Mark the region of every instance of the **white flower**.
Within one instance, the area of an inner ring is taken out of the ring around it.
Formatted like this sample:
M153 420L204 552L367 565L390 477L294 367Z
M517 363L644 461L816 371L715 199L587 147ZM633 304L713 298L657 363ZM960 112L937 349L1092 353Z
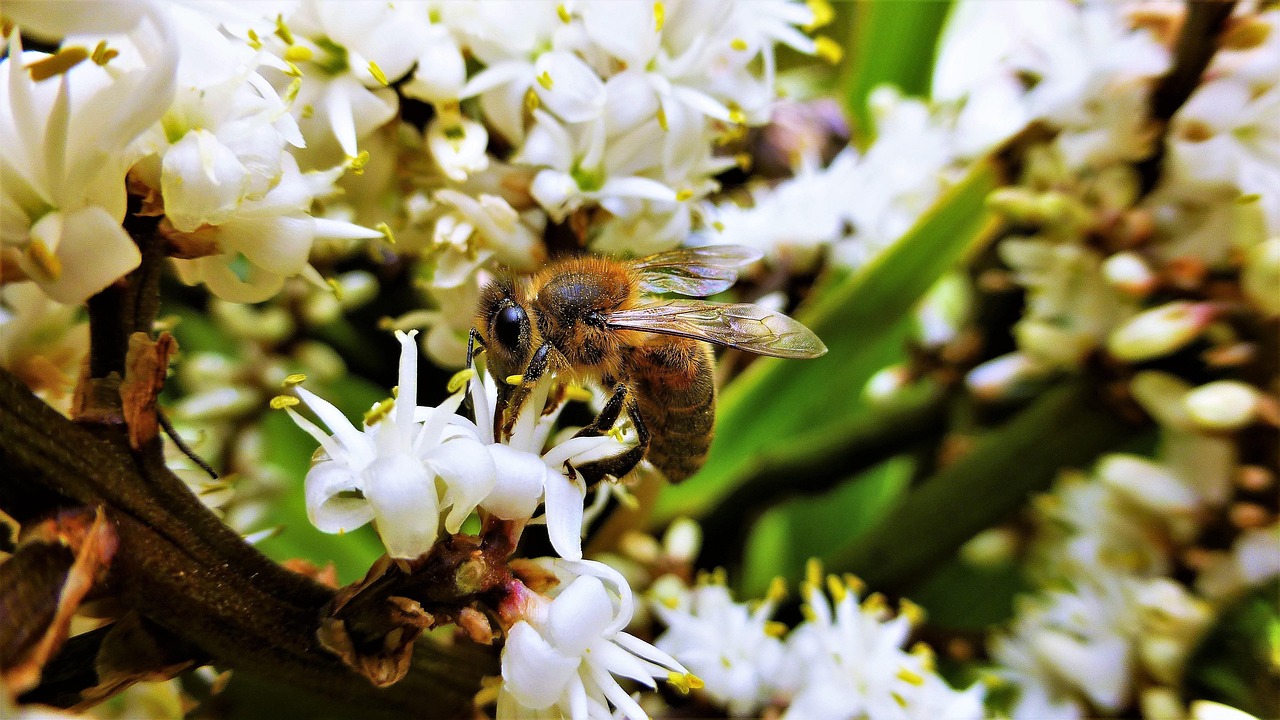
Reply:
M456 182L465 181L469 174L481 171L488 167L489 158L486 152L488 134L482 125L466 118L448 118L438 115L426 128L426 142L437 164L446 177Z
M858 584L831 577L828 583L835 602L830 602L815 582L820 574L811 570L805 593L807 621L793 631L787 641L787 657L781 666L790 674L781 678L784 689L793 695L784 719L878 720L904 718L981 718L985 688L978 683L963 691L952 690L932 667L932 654L925 648L907 652L902 649L912 626L910 605L892 619L883 598L877 595L858 605Z
M554 563L564 577L558 593L551 600L532 594L526 599L521 618L510 628L501 658L503 685L498 702L498 719L544 717L554 714L579 720L609 716L609 703L618 708L625 716L637 720L648 716L621 686L615 676L629 678L653 689L655 679L669 679L686 687L697 682L680 663L662 651L624 631L634 612L632 592L622 575L604 564L590 561L568 562L561 560Z
M656 641L656 646L680 661L705 683L703 692L733 717L757 716L771 701L775 692L773 682L783 659L783 644L777 637L785 627L769 620L782 593L771 591L771 596L753 607L734 602L727 588L720 584L709 583L666 597L655 597L652 607L668 628Z
M342 221L313 216L311 212L314 199L332 192L334 181L342 169L325 173L301 173L292 155L281 154L281 176L279 181L261 200L243 199L229 219L216 225L203 225L190 234L200 242L208 243L219 249L217 254L189 260L174 260L180 279L189 284L203 282L220 298L234 302L251 303L268 299L280 291L286 279L303 271L314 243L323 239L368 239L382 237L381 232Z
M554 549L563 558L577 560L582 558L581 537L583 528L586 485L572 467L613 457L630 449L634 442L623 442L609 435L570 438L542 452L563 404L548 412L544 411L554 380L549 373L536 384L515 422L509 437L498 437L493 426L497 390L493 378L477 371L469 380L479 437L492 444L488 446L497 468L497 484L480 506L502 519L525 521L532 517L539 503L544 505L549 537Z
M322 450L305 479L308 517L323 532L344 532L373 520L390 556L413 559L430 550L437 538L442 512L446 531L455 532L495 484L495 467L469 421L453 413L463 400L458 393L436 408L416 407L417 346L411 333L396 333L401 345L398 393L390 410L380 403L366 416L363 430L357 430L334 406L303 389L296 388L297 394L334 434L330 436L291 409L286 408L294 421L320 443Z
M141 257L136 245L121 226L126 210L125 172L138 156L128 149L133 140L160 117L172 99L177 43L165 13L149 9L128 39L136 45L142 66L119 71L88 60L40 82L33 79L33 65L49 56L23 50L16 28L8 38L9 54L0 65L6 80L0 90L0 169L4 179L0 200L0 243L19 249L18 267L54 299L65 304L79 304L137 266Z

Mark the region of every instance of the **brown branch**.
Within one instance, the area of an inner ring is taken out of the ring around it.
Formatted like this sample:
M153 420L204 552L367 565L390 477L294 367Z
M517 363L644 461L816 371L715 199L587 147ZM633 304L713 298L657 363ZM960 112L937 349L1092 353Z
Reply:
M421 642L407 677L395 686L378 690L321 647L316 638L322 608L335 596L332 590L285 569L259 553L198 502L185 485L164 467L156 439L139 453L132 453L124 426L85 427L69 421L34 396L10 374L0 370L0 466L7 468L6 487L45 487L81 505L104 508L119 537L120 545L107 582L125 604L159 627L206 653L216 664L305 689L361 708L419 715L425 706L444 717L467 715L481 676L496 672L491 651L463 642L447 648ZM0 493L0 500L21 496L20 492Z

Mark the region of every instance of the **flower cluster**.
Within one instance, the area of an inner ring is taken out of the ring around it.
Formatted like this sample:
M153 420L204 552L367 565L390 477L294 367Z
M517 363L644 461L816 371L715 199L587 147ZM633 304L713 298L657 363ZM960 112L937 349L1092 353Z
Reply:
M770 708L783 709L784 718L982 718L985 687L978 683L963 691L955 691L936 673L931 649L922 643L903 650L913 625L921 620L921 609L906 601L895 615L882 595L873 594L860 601L861 585L856 579L830 576L824 581L819 565L812 561L803 587L805 621L789 631L786 625L769 619L786 591L780 579L775 581L765 600L752 606L734 602L720 576L703 577L692 589L668 575L654 585L654 611L668 628L656 643L694 671L705 684L702 691L711 703L735 716L756 716Z

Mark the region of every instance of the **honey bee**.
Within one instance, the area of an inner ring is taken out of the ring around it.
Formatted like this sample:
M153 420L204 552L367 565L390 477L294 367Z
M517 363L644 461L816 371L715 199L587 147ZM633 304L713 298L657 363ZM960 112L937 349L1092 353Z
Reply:
M703 464L712 441L716 392L711 343L753 353L786 358L817 358L827 351L820 339L800 322L761 306L659 297L660 292L701 298L726 290L736 280L737 268L759 259L759 252L747 247L726 245L678 249L627 262L586 255L559 260L531 277L500 276L483 290L468 349L468 366L479 344L484 348L488 369L498 380L499 394L494 426L509 429L537 380L549 371L578 384L597 383L612 394L595 420L578 432L578 436L598 436L609 431L625 410L636 432L638 445L620 456L575 468L589 483L609 475L621 479L645 457L673 483L693 475ZM519 376L514 386L501 381L509 376Z

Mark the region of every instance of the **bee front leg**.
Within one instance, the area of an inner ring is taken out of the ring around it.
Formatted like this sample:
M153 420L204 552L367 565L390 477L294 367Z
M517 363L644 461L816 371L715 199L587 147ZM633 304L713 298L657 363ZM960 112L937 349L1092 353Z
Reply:
M553 347L550 342L546 342L535 351L518 383L513 386L506 386L506 378L494 378L499 389L497 406L495 410L495 427L501 427L504 436L509 437L523 406L529 398L533 389L548 369L550 352Z
M477 352L476 347L479 346L480 351L483 351L485 344L483 339L475 328L471 328L469 332L465 367L469 369L473 368L473 362Z
M595 420L575 434L575 437L590 437L602 435L612 428L621 412L625 409L637 432L637 445L616 456L574 467L578 474L582 476L588 485L593 485L608 476L620 479L629 473L644 457L650 441L650 434L639 410L626 385L620 382L615 388L612 396Z

